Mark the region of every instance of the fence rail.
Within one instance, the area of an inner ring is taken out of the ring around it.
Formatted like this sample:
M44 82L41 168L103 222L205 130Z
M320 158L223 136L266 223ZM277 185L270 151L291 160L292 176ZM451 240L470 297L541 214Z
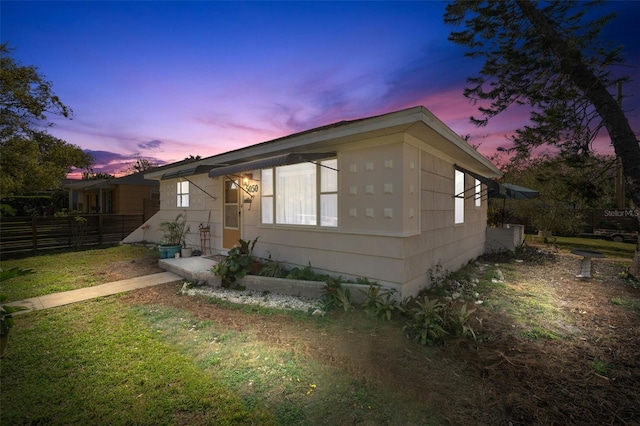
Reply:
M95 215L87 214L62 217L16 217L0 218L0 257L4 258L12 255L27 254L34 254L41 251L84 247L105 244L116 244L144 223L144 215L107 215L103 214Z

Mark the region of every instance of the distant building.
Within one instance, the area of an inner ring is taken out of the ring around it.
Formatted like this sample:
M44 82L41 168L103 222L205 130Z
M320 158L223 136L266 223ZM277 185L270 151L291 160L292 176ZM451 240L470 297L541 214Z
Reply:
M69 210L85 213L106 214L121 214L130 215L145 214L148 218L157 211L160 197L159 190L160 185L158 181L145 179L144 173L137 173L118 178L74 181L64 183L63 188L69 190Z

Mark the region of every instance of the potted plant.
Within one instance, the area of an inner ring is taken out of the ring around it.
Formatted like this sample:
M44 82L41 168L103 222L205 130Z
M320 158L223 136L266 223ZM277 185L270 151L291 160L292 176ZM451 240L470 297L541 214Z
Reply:
M12 314L16 312L26 310L27 308L19 306L0 305L0 357L3 356L8 342L9 333L14 323L14 320ZM4 282L6 280L16 276L34 273L32 269L22 269L15 267L4 271L0 269L0 282ZM0 303L5 302L7 298L5 294L0 294Z
M212 270L216 276L220 276L222 287L229 288L233 286L238 279L245 277L252 267L254 260L252 256L253 249L259 237L252 241L238 240L239 244L230 249L227 255L224 259L214 266Z
M183 247L181 249L181 257L191 257L193 253L193 249L190 247L186 247L183 243Z
M186 220L186 214L179 213L174 220L162 222L159 227L163 231L164 235L162 242L159 248L161 259L175 257L176 254L180 252L185 243L185 239L186 235L189 231L189 227Z

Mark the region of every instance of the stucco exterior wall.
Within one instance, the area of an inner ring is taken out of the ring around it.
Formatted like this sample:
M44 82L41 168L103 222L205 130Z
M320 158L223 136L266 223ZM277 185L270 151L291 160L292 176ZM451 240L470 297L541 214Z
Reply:
M221 247L221 202L221 186L220 179L210 179L205 173L184 178L190 180L189 203L189 208L177 207L177 183L181 178L169 179L160 181L160 210L145 223L146 227L142 227L135 231L124 239L122 243L146 242L161 243L163 235L159 225L163 222L173 220L179 214L186 214L188 224L190 231L186 237L186 246L196 249L201 249L201 243L199 229L200 224L206 226L209 221L210 230L210 247L215 248L217 242Z
M293 266L305 267L310 263L314 269L351 279L362 277L399 290L400 297L415 295L422 289L429 286L428 271L437 265L453 271L484 252L487 202L476 208L473 196L466 198L464 223L454 224L455 166L492 170L467 146L439 121L432 119L426 125L422 120L416 124L390 119L385 128L377 129L355 128L344 134L337 130L332 138L323 139L328 129L296 136L308 141L292 147L284 146L289 140L274 141L278 149L261 156L281 155L286 151L336 152L338 160L338 228L297 225L262 225L260 192L256 193L250 203L241 203L241 238L248 240L259 239L254 251L255 256L281 261ZM180 178L160 180L161 211L150 220L144 235L147 241L159 241L162 236L158 228L160 223L186 211L191 231L187 239L188 245L199 248L198 224L211 225L211 247L214 253L223 253L223 191L224 177L209 178L207 173L181 178L191 180L189 208L176 208L176 184ZM261 186L260 169L241 173L253 175L249 184ZM472 176L465 176L465 188L471 189L476 184ZM366 126L359 121L352 126ZM140 238L140 232L136 231L136 236L127 238ZM249 198L248 194L242 193L241 198Z
M463 224L454 224L454 182L455 166L450 160L422 150L421 157L421 234L413 238L406 238L404 251L408 254L405 269L404 293L415 294L421 289L430 286L428 270L440 264L445 270L454 271L469 261L481 255L484 251L487 202L483 200L480 207L475 207L473 196L465 200L465 218ZM470 177L465 175L465 189L472 188L476 182Z
M363 146L359 143L343 147L338 151L339 167L339 228L335 230L260 225L259 200L254 201L251 211L246 211L245 205L243 238L250 239L260 236L255 252L256 256L282 261L303 267L311 263L312 268L349 278L363 277L400 290L402 297L416 294L423 288L429 286L428 270L438 264L449 270L454 270L483 253L485 240L486 200L479 208L474 206L473 197L465 201L465 223L454 226L454 163L422 150L413 144L403 142L404 135L398 134L374 140L371 146ZM470 188L475 184L472 178L466 177L466 187Z
M465 201L465 223L454 226L454 164L443 155L437 156L403 140L401 133L376 140L369 146L358 143L346 146L338 152L339 169L339 225L337 229L261 225L260 197L257 193L250 203L242 203L242 239L249 240L260 237L253 255L282 261L292 266L306 267L309 263L314 269L352 279L363 277L397 289L402 298L415 294L428 285L428 270L439 264L445 269L453 270L483 253L485 241L486 200L480 208L475 207L473 197ZM224 177L210 179L206 174L187 177L191 182L189 208L176 208L176 179L161 181L161 210L149 223L150 227L145 233L147 241L160 241L159 223L186 212L191 232L187 237L187 245L200 249L199 224L209 222L211 229L211 247L214 253L222 252L222 189ZM260 172L256 169L252 183L259 183ZM473 178L467 177L466 188L474 185Z

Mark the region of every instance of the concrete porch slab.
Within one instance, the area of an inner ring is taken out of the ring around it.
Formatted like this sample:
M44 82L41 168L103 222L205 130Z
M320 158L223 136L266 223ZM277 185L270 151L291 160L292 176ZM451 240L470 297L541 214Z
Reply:
M216 278L211 270L217 263L216 261L206 257L200 256L192 256L194 257L182 258L159 259L159 267L167 271L169 271L191 281L204 281L212 285L219 285L219 279Z

